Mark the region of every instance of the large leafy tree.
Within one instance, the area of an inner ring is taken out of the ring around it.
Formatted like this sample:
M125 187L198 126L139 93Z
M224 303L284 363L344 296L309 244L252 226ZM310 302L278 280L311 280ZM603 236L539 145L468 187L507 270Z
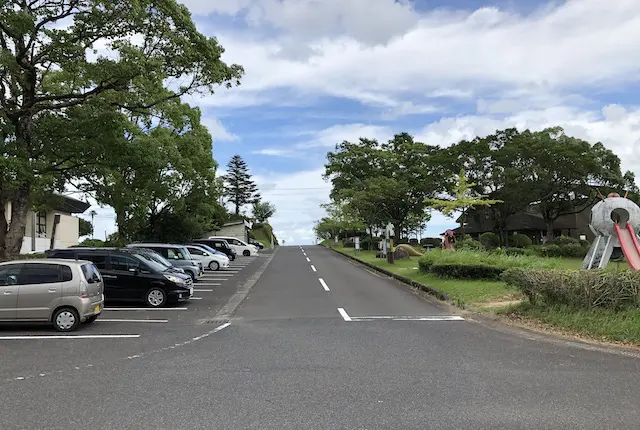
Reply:
M253 181L247 165L240 155L234 155L229 162L227 166L227 173L224 178L224 190L223 194L234 206L234 212L237 217L242 207L247 204L252 204L260 201L260 196L257 185Z
M275 214L276 210L275 206L271 203L266 201L261 201L259 202L254 202L252 206L252 211L253 217L257 222L261 223L265 222Z
M10 224L0 209L0 258L14 255L19 252L24 232L27 212L39 197L63 188L67 180L94 174L96 169L120 159L123 172L128 155L142 150L119 140L130 131L130 115L137 115L141 121L151 122L151 108L195 91L213 92L220 84L231 86L243 74L240 65L227 66L220 58L224 50L215 39L206 37L198 32L186 8L173 0L75 0L41 1L6 0L0 4L0 138L0 208L11 202ZM115 55L97 55L91 51L100 43L110 47Z

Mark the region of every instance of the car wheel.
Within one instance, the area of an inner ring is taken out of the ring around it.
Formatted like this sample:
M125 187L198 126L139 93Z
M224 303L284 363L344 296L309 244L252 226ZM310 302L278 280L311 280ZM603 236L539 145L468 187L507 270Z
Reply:
M69 332L75 330L79 324L80 320L78 313L74 308L70 308L62 308L56 311L53 316L52 321L55 329L60 332Z
M216 261L211 261L208 267L209 267L210 270L215 271L219 270L220 268L220 266L218 262Z
M167 301L167 296L164 290L160 288L152 288L147 292L145 296L145 300L148 306L156 308L161 307L165 305Z
M248 250L244 250L243 252L243 256L247 257L250 256L250 251Z
M93 315L89 317L84 321L84 324L90 324L94 322L98 317L98 315Z

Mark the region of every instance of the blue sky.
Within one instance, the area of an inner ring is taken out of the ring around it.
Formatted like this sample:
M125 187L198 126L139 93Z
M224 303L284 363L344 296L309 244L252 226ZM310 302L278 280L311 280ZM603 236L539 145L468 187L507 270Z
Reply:
M248 163L265 197L276 205L277 213L271 221L277 234L289 244L313 243L312 224L324 214L318 205L327 200L329 185L321 179L326 153L337 142L365 137L383 139L406 130L425 143L445 145L507 127L539 129L560 124L571 134L593 142L602 141L622 158L624 166L640 175L640 119L638 105L640 66L640 4L635 0L619 0L607 6L600 0L556 1L552 3L531 0L497 1L291 0L179 0L189 8L200 31L217 38L225 48L224 60L244 65L246 73L240 87L189 100L202 108L203 120L214 137L214 156L223 169L232 154L240 154ZM452 220L435 214L425 234L433 237L454 224ZM115 230L109 208L101 208L98 232Z

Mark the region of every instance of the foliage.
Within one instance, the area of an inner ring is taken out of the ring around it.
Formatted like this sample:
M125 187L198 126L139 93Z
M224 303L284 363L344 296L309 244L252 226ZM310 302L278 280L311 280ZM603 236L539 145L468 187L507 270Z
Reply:
M247 204L255 204L259 202L261 197L258 191L257 186L251 178L247 164L239 155L234 155L227 165L227 173L224 177L224 190L223 195L234 205L235 209L234 213L238 215L242 207Z
M479 251L485 248L482 243L473 239L469 236L466 236L456 242L456 250L460 251L461 250L471 250L471 251L475 250Z
M79 237L88 236L92 234L93 234L93 226L91 222L86 220L82 218L78 218L79 226Z
M223 49L214 38L208 38L198 32L187 9L173 0L106 0L98 2L69 0L32 2L9 0L0 3L0 148L0 208L12 201L11 224L7 223L4 212L0 211L0 257L18 254L22 242L27 210L55 190L62 190L67 181L93 176L112 179L103 169L128 175L131 154L141 154L145 160L155 148L166 146L156 142L147 149L148 138L139 135L140 130L163 121L166 116L157 117L154 108L160 105L173 105L181 96L198 92L211 92L220 85L230 86L238 81L243 72L239 65L227 66L221 59ZM107 45L115 53L107 55L95 55L98 45ZM164 131L156 139L175 139ZM166 170L180 170L180 166L164 165ZM203 161L211 163L210 152Z
M442 239L438 237L426 237L428 238L423 238L419 241L420 245L430 244L431 245L435 248L440 248L442 245Z
M488 249L492 249L497 247L500 246L500 237L496 234L491 232L487 232L480 235L479 240L482 245Z
M581 270L577 271L559 270L526 270L519 268L514 268L503 273L502 279L509 284L518 287L533 305L540 302L550 305L566 305L570 307L582 309L603 308L615 309L630 308L638 308L640 304L640 272L634 271L621 271Z
M93 239L89 238L83 241L74 247L104 247L105 245L105 241L97 239Z
M560 245L554 244L538 246L533 248L536 254L543 257L556 258L560 257L577 258L584 258L589 250L589 246L582 245L578 243L568 243L570 244Z
M365 227L364 223L358 218L351 206L344 203L333 202L328 204L321 205L327 212L329 216L321 219L314 227L315 235L322 239L331 239L336 236L345 237L356 235L364 231Z
M275 214L276 210L275 206L271 203L266 201L259 202L254 202L252 206L252 213L255 220L261 223L265 222Z
M426 253L419 261L419 270L424 273L433 273L439 276L448 277L459 277L470 279L475 276L479 279L498 279L499 274L510 268L516 267L539 268L553 268L557 263L550 259L544 259L536 257L498 254L476 251L459 250L455 252L443 250L434 250Z
M515 248L524 248L528 247L532 245L532 241L531 238L526 235L522 234L517 234L513 235L508 236L508 242L509 246L511 246Z

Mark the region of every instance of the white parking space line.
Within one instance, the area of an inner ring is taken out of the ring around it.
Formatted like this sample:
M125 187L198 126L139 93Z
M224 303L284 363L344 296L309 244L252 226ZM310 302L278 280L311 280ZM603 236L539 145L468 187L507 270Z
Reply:
M223 284L219 283L203 282L198 283L199 286L220 286ZM194 289L194 291L198 291L196 290Z
M132 338L138 338L141 336L138 334L121 334L117 335L37 335L15 336L0 336L0 340L25 340L38 339L36 340L45 339L109 339Z
M351 317L349 316L343 308L337 308L338 311L342 317L343 317L344 321L352 321Z
M172 311L189 310L185 307L180 307L158 308L151 308L131 307L106 307L102 310L107 311Z
M215 290L211 289L195 289L192 291L197 292L212 292Z
M317 272L317 271L314 265L311 265L311 268L313 272Z
M437 315L433 316L365 316L351 317L352 321L367 321L382 320L405 321L464 321L464 318L456 315Z
M310 262L311 261L307 256L306 258L307 262Z
M98 318L96 321L101 323L106 322L122 322L143 323L166 323L169 321L166 319L108 319Z
M202 300L202 298L200 297L190 297L189 300Z
M330 291L329 287L328 286L325 281L321 278L319 278L319 281L325 291Z

